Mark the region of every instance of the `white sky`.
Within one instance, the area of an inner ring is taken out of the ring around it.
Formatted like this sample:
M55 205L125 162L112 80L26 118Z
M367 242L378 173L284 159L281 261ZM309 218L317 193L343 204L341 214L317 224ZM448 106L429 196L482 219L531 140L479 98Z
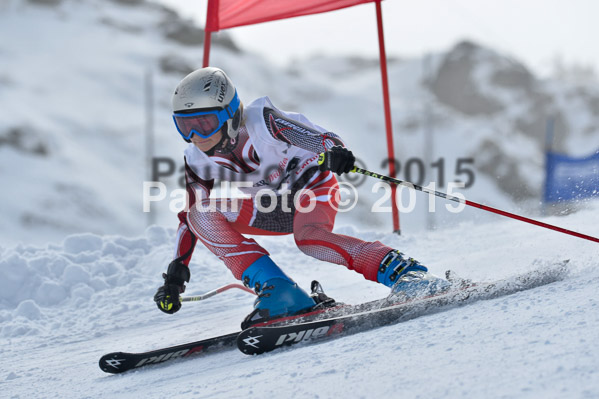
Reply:
M599 1L591 0L504 0L500 1L480 0L386 0L382 2L387 55L418 56L427 52L447 49L461 39L468 38L515 57L537 72L545 74L551 71L554 60L559 56L567 64L574 63L599 69ZM242 48L262 54L273 62L286 65L295 57L303 57L314 53L378 55L375 6L371 3L332 12L230 29L228 31ZM207 0L184 1L178 0L158 0L175 8L184 16L193 18L203 27L205 23Z

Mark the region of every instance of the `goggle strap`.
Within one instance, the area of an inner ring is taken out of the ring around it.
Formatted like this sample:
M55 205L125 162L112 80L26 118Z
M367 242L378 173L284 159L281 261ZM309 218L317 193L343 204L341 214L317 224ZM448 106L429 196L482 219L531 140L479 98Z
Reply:
M235 91L235 94L232 100L231 101L225 108L229 117L229 118L233 118L235 111L233 111L232 105L236 105L237 109L239 109L239 106L240 102L237 93L237 91Z

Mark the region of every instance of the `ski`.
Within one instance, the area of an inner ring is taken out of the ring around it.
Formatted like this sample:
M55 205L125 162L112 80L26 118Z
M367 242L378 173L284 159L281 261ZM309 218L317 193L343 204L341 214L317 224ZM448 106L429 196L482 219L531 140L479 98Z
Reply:
M555 265L550 266L521 275L489 283L477 283L459 284L448 291L430 296L397 303L382 300L354 306L346 306L332 311L344 313L342 315L309 321L294 320L289 322L253 326L241 332L237 338L237 346L245 354L259 354L295 344L361 332L385 325L406 321L421 316L438 312L477 301L495 298L530 289L562 280L567 274L567 260ZM329 315L326 311L320 315Z
M239 332L223 335L181 345L164 348L152 351L138 353L116 352L103 355L99 361L99 368L108 373L116 374L139 368L144 366L151 365L182 358L186 358L193 355L203 354L209 352L215 352L230 349L234 349L237 336Z
M446 292L426 297L403 301L386 299L376 300L356 305L336 304L305 314L281 318L255 325L245 330L185 344L140 353L114 352L102 356L99 362L99 368L108 373L117 374L147 366L192 356L234 349L236 345L245 354L259 354L290 345L332 337L352 334L438 312L480 300L491 299L530 289L561 280L567 275L567 260L555 265L549 266L515 277L488 283L473 283L467 280L455 279L453 288Z

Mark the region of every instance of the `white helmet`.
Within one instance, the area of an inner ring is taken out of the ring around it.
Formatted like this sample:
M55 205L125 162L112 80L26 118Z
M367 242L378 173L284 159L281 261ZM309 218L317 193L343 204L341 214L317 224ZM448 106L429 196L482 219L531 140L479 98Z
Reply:
M175 90L172 99L173 118L176 126L182 137L188 142L194 134L204 138L209 137L221 130L224 126L228 137L233 139L237 136L242 118L242 108L235 87L230 79L221 69L213 67L206 67L195 71L186 76L179 84Z

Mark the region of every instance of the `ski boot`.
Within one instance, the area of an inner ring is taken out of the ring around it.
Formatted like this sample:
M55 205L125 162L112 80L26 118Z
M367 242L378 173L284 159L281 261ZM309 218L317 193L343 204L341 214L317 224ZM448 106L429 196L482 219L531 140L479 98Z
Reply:
M244 320L241 325L241 329L246 329L252 325L266 321L307 312L313 309L316 304L315 300L312 298L292 280L273 262L269 256L263 256L256 261L243 272L242 278L244 285L255 290L258 296L254 304L254 309Z
M396 250L392 250L382 260L377 273L377 281L391 288L391 292L388 298L395 300L399 298L406 300L410 300L419 297L434 295L441 292L447 291L452 284L448 281L428 273L428 269L413 258L405 258L403 253Z

